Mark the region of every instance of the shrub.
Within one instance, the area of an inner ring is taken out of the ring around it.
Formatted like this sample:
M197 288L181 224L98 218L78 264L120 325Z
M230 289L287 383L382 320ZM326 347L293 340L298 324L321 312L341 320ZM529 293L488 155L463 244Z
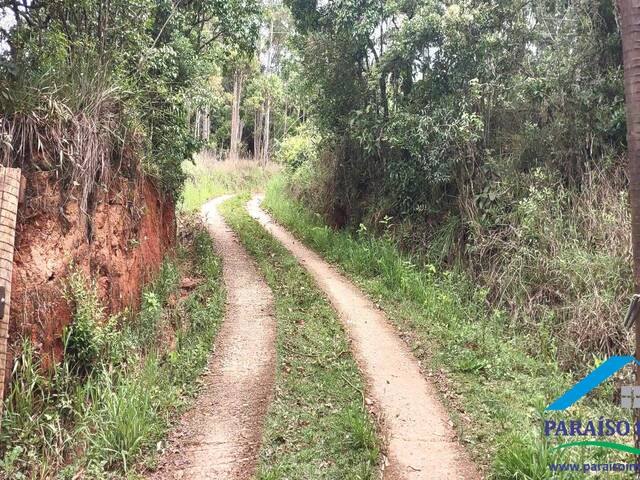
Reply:
M88 281L82 273L76 270L71 275L65 293L67 300L72 307L74 312L71 324L64 330L63 337L65 360L71 368L81 373L86 374L94 368L101 358L105 357L108 350L112 346L111 341L117 334L115 328L116 318L107 319L104 308L99 301L95 284Z
M279 144L276 154L276 160L285 165L293 172L297 170L302 166L317 158L318 139L318 135L312 128L305 124L302 125L294 135L287 137Z
M532 174L501 183L495 188L513 192L526 191L511 209L503 207L483 226L479 220L470 229L472 235L467 240L467 264L474 276L490 289L489 300L511 311L513 326L532 332L548 327L562 342L558 360L567 368L582 369L592 353L607 356L630 351L630 334L621 326L631 293L630 220L625 191L624 175L617 171L609 172L594 170L585 174L585 182L580 190L565 186L558 178L538 170Z

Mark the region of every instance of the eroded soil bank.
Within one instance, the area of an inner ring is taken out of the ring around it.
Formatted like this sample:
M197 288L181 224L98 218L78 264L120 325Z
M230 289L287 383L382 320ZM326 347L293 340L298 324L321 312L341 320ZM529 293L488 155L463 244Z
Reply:
M97 284L100 298L109 313L116 313L128 307L135 309L139 303L142 286L159 267L167 250L174 244L176 229L174 202L163 196L150 180L128 181L120 177L107 188L100 188L92 200L95 207L89 218L79 211L79 204L73 190L66 193L53 176L45 171L27 174L25 199L18 212L9 341L10 345L6 371L8 376L22 337L30 338L44 360L45 367L62 354L62 329L71 321L71 309L64 296L65 280L73 269L82 270Z

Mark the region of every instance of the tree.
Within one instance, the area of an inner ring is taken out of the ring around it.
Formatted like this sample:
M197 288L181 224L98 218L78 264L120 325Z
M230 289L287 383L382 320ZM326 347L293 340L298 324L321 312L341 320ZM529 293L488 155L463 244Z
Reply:
M254 156L258 161L265 162L269 159L274 141L276 117L280 115L286 126L288 113L285 105L278 104L282 90L282 83L284 79L283 68L289 56L287 45L290 33L291 16L288 9L278 0L270 0L266 6L263 27L263 43L259 51L259 57L261 72L252 79L254 95L250 103L254 113Z
M82 199L87 199L93 186L110 170L109 158L120 173L141 171L154 178L167 194L178 196L184 179L181 164L200 148L210 129L208 111L215 102L210 98L215 92L206 93L206 84L229 51L253 54L258 32L261 8L259 0L134 0L89 0L85 2L60 2L0 0L0 9L10 8L17 20L13 28L0 30L0 41L6 40L10 50L0 53L0 86L8 85L7 95L0 95L0 136L6 133L10 140L0 144L4 158L12 158L12 162L24 166L39 162L38 168L61 168L67 184L81 183L83 187ZM87 159L73 153L84 148L73 143L83 136L73 133L79 127L86 127L86 135L97 135L99 158ZM12 127L21 121L30 122L30 116L36 117L42 138L57 140L48 145L13 134L25 130ZM200 111L198 130L192 124ZM70 137L60 139L60 133Z
M229 158L233 161L238 160L239 156L239 150L242 136L243 124L240 115L240 107L241 103L245 78L245 72L238 66L233 73L233 91L231 115L231 124L230 143Z
M442 2L429 0L420 2L364 2L356 0L317 2L289 1L298 31L296 39L314 118L332 154L332 176L339 200L355 206L383 194L388 215L398 218L420 217L427 211L449 211L462 216L464 225L474 224L482 213L471 207L490 181L498 175L513 177L536 168L548 168L569 184L579 184L588 166L599 165L625 148L619 38L612 1L528 2L505 0ZM357 225L367 214L358 208L352 222Z
M270 147L271 119L272 96L270 91L268 91L265 103L265 107L263 131L264 131L261 150L262 155L261 162L266 163L269 157ZM268 43L265 67L265 73L268 77L272 73L273 53L274 20L272 15L270 21Z
M632 238L633 264L635 293L640 293L640 3L635 0L618 0L620 15L623 50L625 97L627 124L628 161L629 183L629 198L631 210ZM635 357L640 359L640 320L636 320L635 327ZM636 385L640 385L640 366L636 364L635 371ZM636 430L635 439L635 447L640 449L640 436ZM636 421L640 419L636 409Z

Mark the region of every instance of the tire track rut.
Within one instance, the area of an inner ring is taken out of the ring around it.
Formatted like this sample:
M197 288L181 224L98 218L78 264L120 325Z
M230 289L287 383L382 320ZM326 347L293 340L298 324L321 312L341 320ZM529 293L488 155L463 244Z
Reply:
M286 230L273 222L267 214L260 209L261 197L255 197L246 205L250 215L286 247L311 274L339 314L351 339L355 357L367 381L369 394L373 397L383 417L389 463L384 472L384 479L432 480L445 479L477 479L481 476L455 437L449 425L449 417L438 398L436 389L421 374L417 361L404 343L389 324L383 313L355 286L317 254L299 242Z
M271 399L275 379L276 331L272 293L249 255L218 212L217 207L231 196L223 196L210 201L201 210L217 249L223 260L223 276L227 294L227 306L224 322L217 337L204 386L195 404L185 415L170 437L168 453L160 459L158 471L149 478L156 480L172 479L197 480L244 480L252 477L256 466L262 433L263 421Z

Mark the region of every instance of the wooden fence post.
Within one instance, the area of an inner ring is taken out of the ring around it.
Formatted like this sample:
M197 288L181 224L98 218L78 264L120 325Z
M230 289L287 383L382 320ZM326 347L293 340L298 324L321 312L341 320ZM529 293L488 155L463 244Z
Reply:
M0 167L0 294L4 288L4 296L0 296L0 421L2 417L4 402L7 355L12 273L17 212L21 197L21 192L24 182L19 168L12 168Z

